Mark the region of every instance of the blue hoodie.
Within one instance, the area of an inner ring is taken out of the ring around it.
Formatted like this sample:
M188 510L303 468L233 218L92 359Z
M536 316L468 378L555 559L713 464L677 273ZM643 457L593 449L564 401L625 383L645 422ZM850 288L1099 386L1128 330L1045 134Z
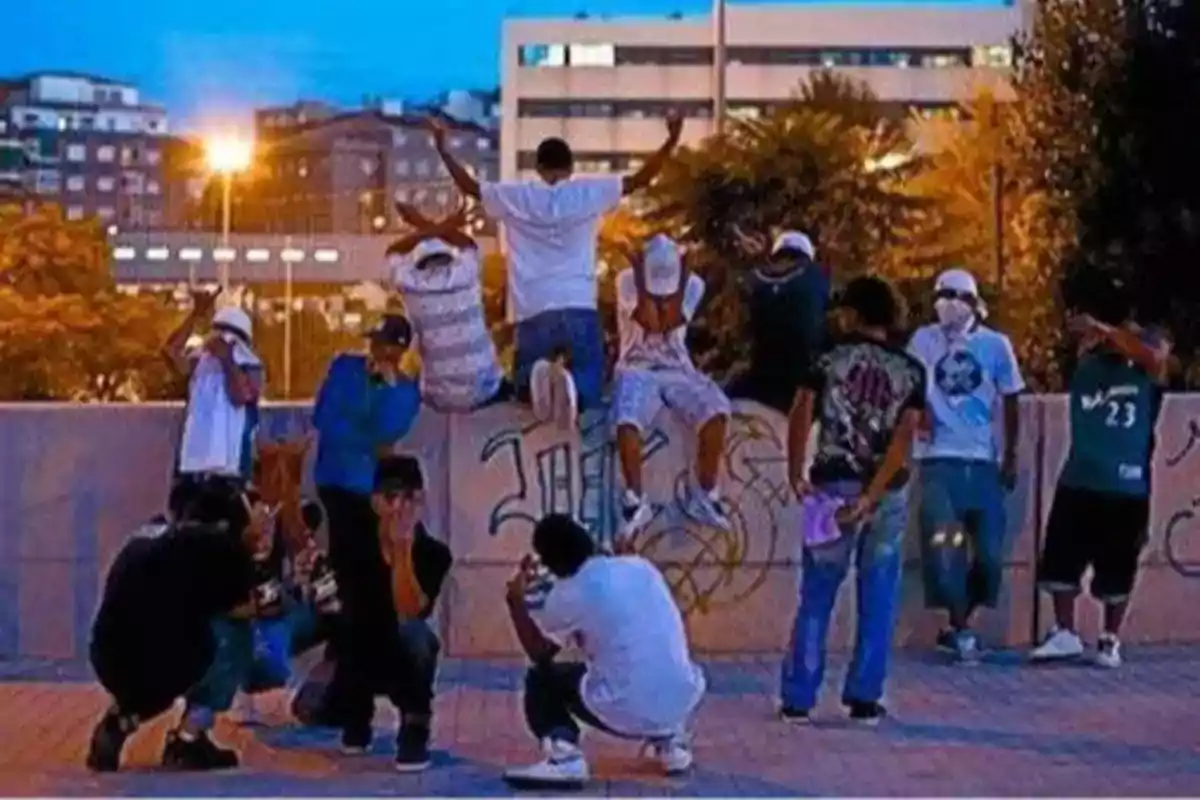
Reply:
M313 415L314 425L320 435L314 476L317 487L334 487L366 495L372 492L379 448L391 446L411 429L420 407L420 394L417 382L403 378L394 386L374 381L368 371L366 355L344 354L334 359L319 391Z

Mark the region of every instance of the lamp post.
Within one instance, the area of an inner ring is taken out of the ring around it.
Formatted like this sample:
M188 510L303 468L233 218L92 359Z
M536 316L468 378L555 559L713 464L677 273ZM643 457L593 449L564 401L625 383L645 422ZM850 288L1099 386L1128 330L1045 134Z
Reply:
M726 64L727 27L726 16L726 0L713 0L714 49L713 68L714 104L713 111L714 131L718 136L723 132L726 112L726 83L727 79Z
M253 153L253 144L249 141L230 136L211 139L206 145L206 158L211 171L222 177L222 226L221 247L227 249L229 245L231 224L232 182L235 174L245 170L250 166ZM219 279L222 290L228 291L230 279L229 261L225 260L220 263Z

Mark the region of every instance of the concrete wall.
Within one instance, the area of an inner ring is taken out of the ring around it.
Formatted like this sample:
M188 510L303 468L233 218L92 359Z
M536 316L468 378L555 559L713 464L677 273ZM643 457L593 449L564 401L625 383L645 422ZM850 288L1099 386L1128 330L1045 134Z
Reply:
M131 528L163 506L181 410L175 405L0 405L0 657L85 658L90 623L105 572ZM604 537L615 529L616 461L603 419L585 419L582 434L570 436L536 425L525 410L503 405L465 417L424 413L401 447L422 457L431 483L429 525L449 542L458 560L440 606L440 624L449 654L494 655L515 653L515 643L500 602L504 582L527 547L534 519L549 511L574 511ZM705 652L771 651L783 646L794 612L797 584L798 528L784 478L784 419L755 405L739 405L727 447L725 492L733 507L734 531L721 533L688 523L677 510L690 438L668 421L647 439L644 455L647 485L660 513L643 539L646 553L661 565L685 611L695 646ZM1200 396L1171 398L1161 420L1151 540L1127 632L1132 641L1200 640ZM1066 407L1061 398L1032 398L1024 402L1020 481L1010 500L1007 576L1001 606L982 621L989 642L1023 645L1029 643L1039 614L1044 626L1049 609L1036 605L1032 571L1055 478L1064 458ZM939 620L922 610L914 535L909 537L898 644L923 644L931 641ZM302 405L269 407L263 431L276 439L302 431L308 411ZM846 588L833 635L844 645L853 629L853 590ZM1095 615L1085 616L1087 629L1095 628Z

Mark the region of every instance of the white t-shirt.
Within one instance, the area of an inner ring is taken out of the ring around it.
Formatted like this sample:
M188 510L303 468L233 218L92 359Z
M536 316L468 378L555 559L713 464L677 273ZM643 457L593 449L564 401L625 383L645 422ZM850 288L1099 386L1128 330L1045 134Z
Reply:
M502 225L507 239L510 312L514 321L519 322L549 310L597 309L596 260L598 224L603 215L618 205L623 193L622 177L617 176L574 178L552 185L538 179L522 182L481 184L481 200L485 213Z
M618 367L625 366L633 367L644 366L694 368L686 345L686 326L681 326L665 334L649 333L633 319L638 300L636 282L633 270L629 268L618 275L616 281L619 352ZM690 323L702 300L706 289L704 280L694 273L689 276L684 292L682 309L685 320Z
M941 325L933 324L917 329L910 342L908 350L925 365L927 373L927 401L933 420L932 435L928 443L917 443L916 454L918 458L945 458L988 461L999 461L998 428L1002 415L998 413L1002 398L1019 393L1025 387L1011 342L1004 334L981 325L962 335L950 335Z
M691 659L681 614L660 571L648 561L638 556L590 558L574 576L556 581L541 609L532 614L544 634L564 644L573 636L587 659L587 670L580 690L585 706L616 733L642 737L679 733L700 701L707 686L702 672Z

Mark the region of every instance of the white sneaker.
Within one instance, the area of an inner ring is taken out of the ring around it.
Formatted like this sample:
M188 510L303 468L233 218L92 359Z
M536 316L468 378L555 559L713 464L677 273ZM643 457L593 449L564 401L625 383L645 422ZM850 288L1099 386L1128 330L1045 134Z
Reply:
M733 527L724 507L717 490L707 492L696 485L689 488L684 507L684 513L698 523L725 530L729 530Z
M543 423L549 421L554 414L553 393L553 366L550 361L543 359L536 361L531 370L529 387L530 393L531 407L536 420Z
M1117 635L1106 633L1099 637L1095 663L1100 666L1112 669L1120 667L1122 663L1121 645Z
M559 363L555 362L551 364L553 395L552 415L560 428L569 431L578 428L578 393L573 377L569 371Z
M634 536L649 524L653 518L653 510L644 494L640 495L628 489L624 492L621 509L622 521L619 537L623 539Z
M656 759L664 773L669 776L675 776L688 771L693 766L694 758L690 745L684 736L675 736L667 740L647 741L642 747L642 756Z
M1055 627L1051 630L1042 643L1030 653L1030 659L1034 661L1049 661L1070 659L1080 657L1084 652L1084 646L1082 640L1075 632Z
M538 763L524 767L509 768L504 773L504 780L516 784L561 787L581 787L590 777L588 765L579 746L564 741L548 740L543 745L544 759Z

